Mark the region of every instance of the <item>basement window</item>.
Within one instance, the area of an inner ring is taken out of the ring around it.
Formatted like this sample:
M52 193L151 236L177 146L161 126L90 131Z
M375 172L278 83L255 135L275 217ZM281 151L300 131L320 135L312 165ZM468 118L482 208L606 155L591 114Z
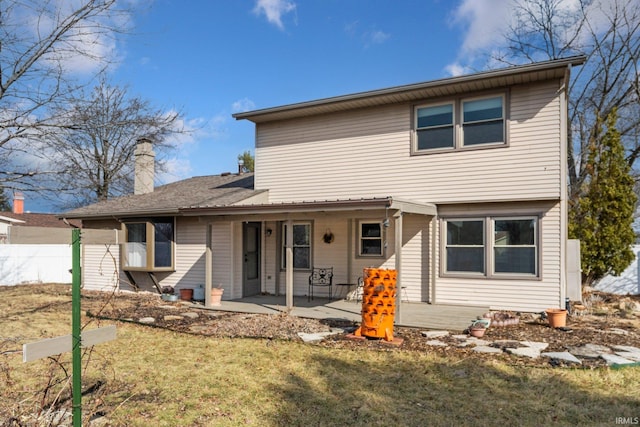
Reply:
M174 234L175 228L173 218L159 218L147 221L133 222L129 222L124 224L126 236L126 242L124 246L122 266L125 270L136 271L173 271L174 267L174 245L175 239Z

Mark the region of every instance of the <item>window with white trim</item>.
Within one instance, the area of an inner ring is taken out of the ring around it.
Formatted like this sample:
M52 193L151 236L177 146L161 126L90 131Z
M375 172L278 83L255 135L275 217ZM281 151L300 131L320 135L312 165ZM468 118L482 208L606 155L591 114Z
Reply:
M383 256L383 241L382 224L379 222L359 222L359 256L371 257L373 256L378 257Z
M293 265L294 269L303 269L307 270L311 268L311 222L307 222L303 223L293 223ZM281 249L282 269L286 269L286 253L287 231L286 223L282 223L282 245Z
M506 145L506 122L505 95L493 95L484 97L470 98L462 98L443 103L416 106L414 110L414 120L415 126L413 152L418 153L494 145Z
M123 269L128 270L151 271L169 271L173 270L174 248L175 237L174 236L174 222L173 218L159 218L148 221L134 222L124 223L126 238L123 260Z
M489 216L481 218L452 218L444 220L444 228L446 235L443 257L443 274L479 275L488 277L517 276L539 277L539 256L538 217L493 217ZM493 236L487 240L486 236Z

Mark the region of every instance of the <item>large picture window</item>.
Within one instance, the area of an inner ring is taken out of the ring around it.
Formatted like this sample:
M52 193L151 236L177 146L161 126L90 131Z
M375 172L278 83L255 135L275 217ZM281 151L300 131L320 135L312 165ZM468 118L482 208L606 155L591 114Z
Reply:
M169 271L173 269L174 222L173 218L162 218L149 221L125 223L126 241L123 263L123 268L129 270L154 271Z
M359 228L359 256L375 256L379 257L383 255L383 247L382 224L379 222L361 222Z
M505 103L506 95L494 95L489 97L471 98L459 98L446 103L431 105L420 105L415 107L413 153L426 153L434 151L479 147L491 145L506 145L506 112Z
M448 219L444 221L444 229L446 233L446 241L444 245L444 274L474 274L491 277L510 276L522 276L539 277L539 270L538 217L491 217L481 218ZM492 235L492 240L486 237Z
M293 265L294 269L311 269L311 223L293 223ZM286 269L286 253L287 231L287 226L283 222L282 229L282 250L281 254L282 264L282 268Z

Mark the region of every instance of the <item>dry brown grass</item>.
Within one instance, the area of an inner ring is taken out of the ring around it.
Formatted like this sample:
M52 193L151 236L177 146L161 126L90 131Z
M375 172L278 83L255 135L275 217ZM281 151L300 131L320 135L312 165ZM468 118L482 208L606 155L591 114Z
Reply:
M334 349L294 342L263 339L236 339L195 336L127 323L117 323L119 339L95 347L83 360L86 368L83 378L84 388L95 386L95 390L83 398L84 414L100 413L108 426L222 426L249 425L266 426L313 425L423 426L454 425L492 426L499 425L615 425L617 417L640 417L640 368L586 370L580 369L546 369L507 365L501 362L445 358L422 352L356 349ZM43 360L22 364L20 351L22 343L69 333L71 308L69 286L59 285L0 288L0 415L7 425L10 416L25 424L59 395L63 407L69 407L69 390L62 367L69 369L70 355L62 356L58 362ZM51 377L62 381L43 400L43 388Z

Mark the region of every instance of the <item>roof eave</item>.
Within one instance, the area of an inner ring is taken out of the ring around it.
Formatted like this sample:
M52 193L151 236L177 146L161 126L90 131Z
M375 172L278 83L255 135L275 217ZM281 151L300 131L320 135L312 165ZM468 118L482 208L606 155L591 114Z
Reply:
M315 100L245 112L236 113L232 115L236 120L248 120L257 123L316 114L331 111L352 109L359 107L358 103L369 100L378 99L377 105L381 105L393 103L392 99L400 95L432 89L448 87L463 86L474 82L494 80L510 76L530 74L558 69L564 69L573 66L581 65L586 61L586 56L574 56L572 57L528 64L466 75L435 80L426 82L399 86Z

